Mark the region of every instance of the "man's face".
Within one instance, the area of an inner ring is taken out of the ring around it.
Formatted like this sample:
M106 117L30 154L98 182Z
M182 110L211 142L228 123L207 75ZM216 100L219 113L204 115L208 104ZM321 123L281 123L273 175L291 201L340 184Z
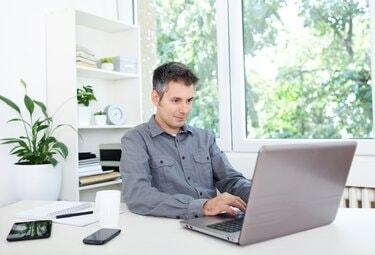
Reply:
M154 105L157 109L156 115L156 119L158 123L161 127L167 131L177 133L180 129L185 123L192 108L193 99L195 94L195 90L194 85L187 86L182 82L170 81L167 85L167 89L161 99L157 92L154 90L152 93L152 100Z

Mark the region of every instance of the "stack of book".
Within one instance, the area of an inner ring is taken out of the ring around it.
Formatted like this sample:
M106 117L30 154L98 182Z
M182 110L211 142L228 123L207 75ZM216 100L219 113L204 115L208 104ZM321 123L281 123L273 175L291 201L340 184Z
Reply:
M80 45L76 45L76 64L80 66L90 67L97 68L97 63L96 65L97 59L93 52L88 49L87 48Z
M79 185L82 186L98 183L110 181L120 179L121 175L118 171L114 171L114 169L107 169L104 172L98 157L94 154L89 152L80 152L79 155Z
M79 160L79 167L78 169L79 177L100 174L103 172L102 168L100 164L99 158L95 157L96 158L83 159Z

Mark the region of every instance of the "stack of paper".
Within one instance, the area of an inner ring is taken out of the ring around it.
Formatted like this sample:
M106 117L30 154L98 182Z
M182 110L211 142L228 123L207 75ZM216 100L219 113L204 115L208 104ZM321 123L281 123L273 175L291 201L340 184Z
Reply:
M59 215L84 211L94 211L95 203L87 202L79 202L61 201L57 201L49 204L45 206L38 207L18 213L17 212L16 217L31 220L51 220L56 223L82 227L94 223L98 221L98 217L95 213L71 217L56 219L56 215ZM120 213L122 213L128 210L125 204L121 204Z
M95 68L97 67L96 63L97 59L92 51L81 45L77 45L76 48L76 61L77 65L91 67Z
M53 222L70 225L79 226L85 226L98 221L98 220L95 214L91 214L72 217L58 219L54 218L58 215L80 212L81 211L88 211L93 210L93 203L85 202L56 201L52 203L45 206L35 208L21 212L16 214L16 217L32 220L52 220Z

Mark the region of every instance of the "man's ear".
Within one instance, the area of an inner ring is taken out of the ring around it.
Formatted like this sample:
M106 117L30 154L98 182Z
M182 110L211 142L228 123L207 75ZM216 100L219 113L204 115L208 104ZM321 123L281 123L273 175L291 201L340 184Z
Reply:
M151 96L152 102L155 107L159 105L160 97L156 90L152 90Z

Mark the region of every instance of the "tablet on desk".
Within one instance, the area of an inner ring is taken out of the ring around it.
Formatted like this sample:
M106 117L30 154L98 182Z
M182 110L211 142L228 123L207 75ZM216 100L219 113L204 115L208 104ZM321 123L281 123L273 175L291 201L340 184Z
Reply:
M51 234L52 222L51 220L41 220L37 221L21 222L14 223L12 228L7 238L7 241L19 241L26 240L39 239L46 238L50 237Z

